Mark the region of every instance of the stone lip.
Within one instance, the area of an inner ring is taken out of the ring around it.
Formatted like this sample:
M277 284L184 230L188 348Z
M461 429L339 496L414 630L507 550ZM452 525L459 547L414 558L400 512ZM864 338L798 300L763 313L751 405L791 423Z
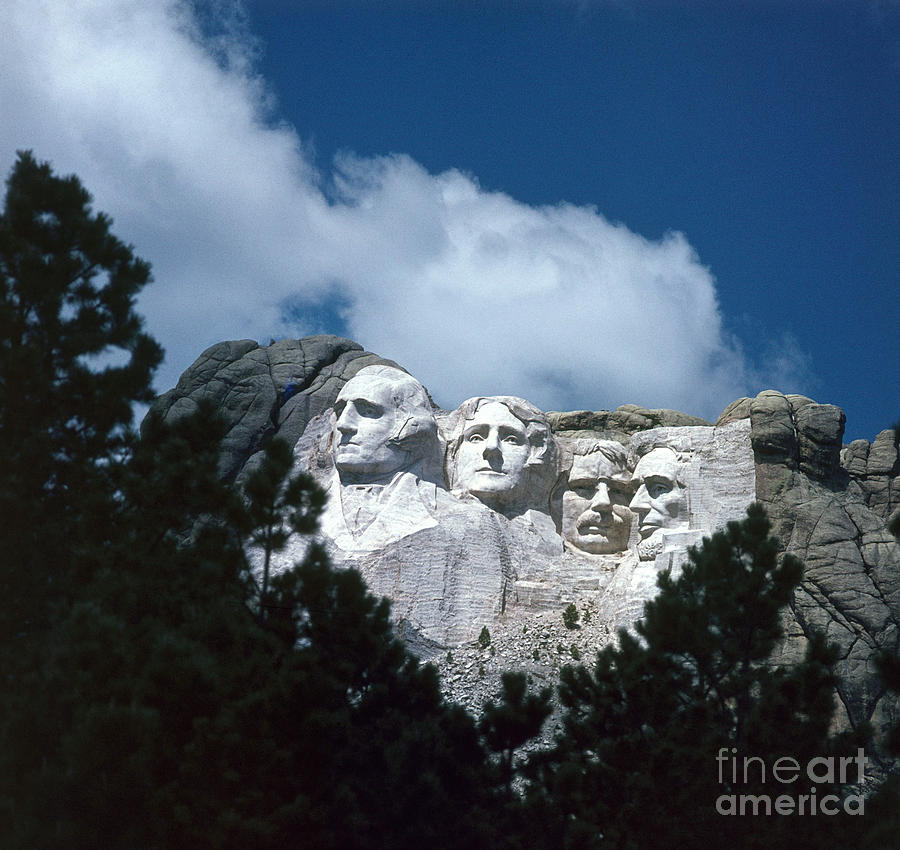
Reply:
M900 463L892 430L883 431L871 442L858 440L842 445L845 417L841 408L799 395L766 390L751 398L741 398L728 405L716 422L717 429L748 419L756 500L765 506L784 550L798 556L807 567L785 622L787 636L777 656L786 662L800 657L813 630L822 631L839 646L839 721L852 727L870 721L878 740L899 716L897 697L884 694L874 671L873 657L878 650L900 648L900 546L886 528L888 519L900 509ZM233 480L250 467L263 447L276 433L295 445L311 421L331 409L342 386L362 368L374 364L397 365L342 337L323 335L262 345L250 340L223 342L206 349L173 388L156 399L151 409L169 419L192 412L201 399L212 399L229 423L219 466L224 479ZM513 590L529 604L506 611L491 629L498 632L497 657L507 664L516 658L516 635L530 635L521 645L519 661L538 678L544 658L568 655L571 641L562 640L555 614L580 592L583 605L608 582L621 581L601 572L580 574L584 564L567 560L569 591L528 573L528 546L523 549ZM688 436L711 426L705 420L675 411L623 405L614 410L555 412L546 414L560 443L585 437L613 439L629 446L635 434L659 429ZM493 657L483 663L475 650L447 665L452 693L496 697L490 686L496 682ZM457 604L464 610L479 580L476 547L457 556L467 562L472 585L455 587ZM408 627L410 641L425 655L440 654L442 645ZM613 638L608 623L595 620L588 632L598 645ZM369 572L377 591L388 592L391 585L372 563ZM533 635L548 627L552 636L533 646ZM523 539L541 539L533 530L512 529ZM476 620L494 623L495 612L486 610ZM448 413L435 408L439 425ZM482 548L500 545L485 538ZM532 552L533 564L545 555ZM495 584L508 579L498 573ZM488 523L476 517L465 522ZM695 471L700 481L705 469Z

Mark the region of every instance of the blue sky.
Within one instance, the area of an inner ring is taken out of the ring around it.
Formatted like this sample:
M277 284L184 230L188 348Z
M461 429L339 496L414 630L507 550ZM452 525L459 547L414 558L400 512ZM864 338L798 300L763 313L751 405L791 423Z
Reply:
M7 73L0 77L0 166L8 171L16 148L29 147L63 172L77 172L126 238L154 265L156 282L140 303L150 328L170 353L157 385L164 390L206 345L224 338L296 336L313 332L340 332L408 367L445 407L477 394L516 393L546 408L673 407L713 419L730 400L771 387L843 406L848 418L845 440L872 437L900 416L897 276L900 264L900 6L895 2L599 2L564 0L430 2L213 0L197 5L161 0L15 0L0 15L11 35Z

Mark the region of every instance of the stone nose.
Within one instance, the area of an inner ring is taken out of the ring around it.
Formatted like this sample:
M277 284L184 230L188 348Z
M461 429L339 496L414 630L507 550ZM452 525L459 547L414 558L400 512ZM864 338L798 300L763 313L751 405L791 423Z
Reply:
M484 441L483 456L486 457L500 452L500 446L499 435L492 430L487 435Z
M591 509L597 512L601 512L608 511L611 507L612 503L609 494L608 486L603 482L598 482L594 495L591 501Z
M350 434L354 433L358 430L357 419L358 418L352 405L348 404L341 413L337 420L336 427L339 432L343 434Z
M641 484L631 501L628 507L637 512L648 512L651 508L649 494L645 485Z

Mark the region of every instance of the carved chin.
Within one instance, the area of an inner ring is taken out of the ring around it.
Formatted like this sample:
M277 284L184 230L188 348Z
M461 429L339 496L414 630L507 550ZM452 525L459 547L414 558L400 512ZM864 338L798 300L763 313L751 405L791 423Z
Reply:
M625 550L630 527L618 514L598 514L588 511L581 515L574 527L569 526L566 537L573 546L592 554L608 554Z
M357 466L366 463L366 459L362 455L357 452L344 450L335 451L334 457L335 465L338 469L348 466Z
M651 560L661 553L664 543L664 529L659 527L652 527L648 529L648 536L638 543L638 553L640 560ZM644 535L644 529L641 529L641 534Z
M386 464L372 461L371 459L354 452L348 452L335 454L335 465L338 470L342 472L380 472L382 468Z
M613 540L603 535L597 534L593 535L581 535L574 541L570 541L575 547L591 554L610 554L622 550L624 547L618 544Z
M477 497L483 494L495 496L504 493L511 493L519 483L504 472L477 472L464 486L465 491Z
M399 448L381 445L374 448L354 443L335 446L333 455L336 468L341 471L385 473L404 469L410 466L413 459L410 453Z

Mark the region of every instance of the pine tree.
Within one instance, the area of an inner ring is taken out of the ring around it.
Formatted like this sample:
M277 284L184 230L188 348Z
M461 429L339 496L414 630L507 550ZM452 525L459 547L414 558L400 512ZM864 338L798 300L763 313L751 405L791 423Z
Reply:
M21 153L9 178L0 227L0 510L0 550L3 554L0 570L0 640L8 665L27 657L27 647L90 572L90 551L97 543L110 510L109 474L128 444L133 402L150 400L150 375L162 356L158 345L141 330L141 321L133 309L136 295L149 280L149 266L110 233L110 219L90 211L90 197L75 177L60 179L28 153ZM112 365L117 353L124 364Z
M60 178L28 153L21 153L9 177L0 226L0 513L0 684L0 832L15 833L7 818L26 819L20 799L39 800L43 788L52 809L56 794L51 786L56 754L66 745L53 721L66 713L66 694L45 704L35 701L66 637L59 624L68 617L92 620L75 606L84 587L92 582L109 546L108 527L118 508L117 474L133 440L130 428L133 403L151 399L150 375L162 356L159 347L143 330L133 307L136 295L149 280L149 267L111 233L108 217L91 212L90 197L76 177ZM15 721L32 721L23 731ZM74 681L80 675L77 666L69 676Z
M526 674L506 672L501 675L502 698L500 703L486 702L479 723L479 728L490 750L496 754L499 771L499 784L504 788L507 802L514 801L513 783L516 772L515 758L517 750L538 735L551 712L551 688L545 688L537 693L528 693Z
M242 549L224 522L234 505L231 491L217 482L218 442L223 427L208 408L171 426L152 422L130 460L116 470L116 489L101 545L84 553L91 558L91 572L42 633L37 661L23 674L0 719L3 740L0 787L9 803L7 829L11 847L91 847L101 835L105 847L157 846L173 819L168 809L185 796L179 778L185 751L191 747L197 722L214 715L250 683L249 672L258 661L247 645L253 618L245 602ZM38 568L53 570L52 562Z
M129 430L132 403L150 399L150 374L160 354L133 311L133 296L149 278L149 268L109 233L109 219L89 210L89 197L75 177L62 179L24 153L10 176L0 231L0 499L6 515L0 529L0 675L0 832L7 847L136 848L490 846L495 835L488 813L496 798L476 724L462 709L443 701L434 668L418 664L392 632L388 602L371 597L357 571L333 569L321 548L312 545L304 562L277 576L250 570L249 546L272 555L292 532L310 532L324 497L307 478L290 478L289 452L275 441L241 493L223 485L216 475L223 425L208 406L174 423L148 417L139 442ZM125 351L125 365L103 359L117 349Z
M266 619L272 604L269 599L272 554L283 551L292 533L309 534L316 530L318 518L324 506L325 495L309 475L301 474L287 478L293 463L292 447L282 437L270 441L259 464L245 477L242 487L245 498L244 510L236 514L234 522L240 523L249 543L262 553L262 574L257 578L251 575L257 597L257 617L260 623Z
M187 789L203 788L192 808L210 816L184 822L180 832L197 845L217 836L212 846L247 847L367 848L487 846L493 833L487 814L494 795L484 751L472 719L461 709L443 701L435 668L421 665L394 634L387 600L372 597L356 569L334 570L321 546L313 544L300 564L271 578L264 617L253 616L268 644L267 663L258 665L258 678L203 728L181 766ZM304 476L288 478L289 467L277 446L267 470L268 486L245 482L245 505L264 492L266 504L273 504L272 493L283 493L274 512L251 510L263 529L291 521L306 529L322 495L302 493L312 483ZM268 538L257 530L248 536L260 546ZM256 588L249 599L260 600Z
M119 473L119 507L93 579L42 642L44 656L4 718L5 745L0 761L10 847L94 847L100 835L105 847L283 847L338 848L491 846L496 832L489 813L497 800L484 749L472 718L442 698L435 669L420 664L394 635L387 601L373 598L356 570L334 570L322 549L314 544L303 562L271 579L265 617L260 618L260 584L249 572L246 548L264 537L256 521L309 528L322 493L302 492L311 482L288 478L289 467L276 462L267 469L281 508L261 514L250 491L235 493L217 478L219 420L203 406L196 415L168 424L150 418L130 461Z
M827 756L844 743L828 737L833 708L833 651L820 637L811 638L805 661L789 669L774 666L769 659L782 634L781 614L802 574L802 565L788 554L779 561L777 541L768 536L769 524L761 506L752 505L742 523L733 522L692 551L679 579L661 573L658 596L647 604L636 637L622 630L618 644L599 651L594 668L563 668L559 693L565 710L564 729L551 752L535 762L530 789L530 819L543 825L547 847L669 847L676 836L679 848L718 846L729 840L739 846L822 846L837 818L729 817L717 813L716 802L722 794L809 794L805 775L788 784L775 783L770 772L763 780L756 761L743 782L743 757L760 757L769 768L780 756L792 756L803 766L814 756ZM729 758L734 755L740 768L735 782ZM819 795L832 789L822 784ZM716 761L722 752L729 761Z
M867 850L879 850L895 842L900 831L900 772L896 761L900 758L900 723L895 723L889 730L882 744L888 758L888 765L893 768L881 786L869 802L867 810L867 829L864 839L859 845ZM896 697L900 696L900 656L897 652L883 651L877 658L878 669L886 690ZM889 761L894 758L893 766Z

